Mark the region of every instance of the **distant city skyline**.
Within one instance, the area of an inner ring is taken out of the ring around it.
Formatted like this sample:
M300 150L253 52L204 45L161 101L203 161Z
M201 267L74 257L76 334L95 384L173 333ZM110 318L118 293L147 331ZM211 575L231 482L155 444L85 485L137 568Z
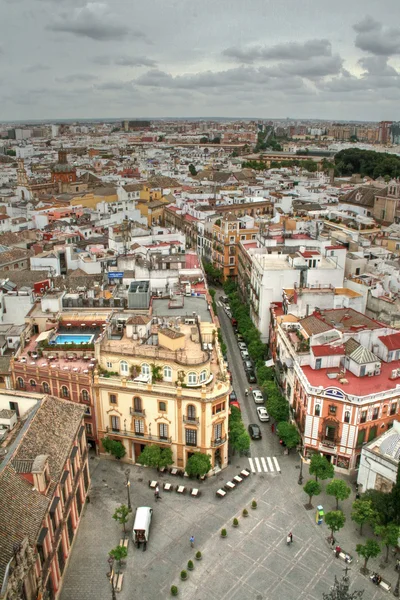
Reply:
M312 1L282 0L278 6L270 0L250 0L246 3L204 0L201 6L187 0L177 0L173 3L157 0L129 3L118 0L104 2L73 0L0 0L2 15L0 26L1 121L102 120L118 119L118 115L126 115L130 118L196 118L213 119L216 114L232 119L285 119L285 115L298 114L293 120L368 121L395 120L400 98L400 27L396 25L400 16L400 5L394 0L384 0L379 4L372 0L337 0L334 6L328 0Z

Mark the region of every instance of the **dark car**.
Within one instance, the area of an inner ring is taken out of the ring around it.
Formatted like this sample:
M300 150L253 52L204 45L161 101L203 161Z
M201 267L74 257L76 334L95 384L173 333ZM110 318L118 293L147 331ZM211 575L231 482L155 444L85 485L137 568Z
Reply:
M237 396L235 391L233 390L232 390L229 396L229 402L236 401L237 401Z
M246 371L246 376L249 383L254 384L252 383L257 383L257 380L254 371L250 370L248 371Z
M253 370L253 363L248 359L247 359L243 361L244 369L247 371Z
M261 431L260 427L256 424L249 424L248 427L248 431L251 438L251 439L255 440L256 439L262 439Z

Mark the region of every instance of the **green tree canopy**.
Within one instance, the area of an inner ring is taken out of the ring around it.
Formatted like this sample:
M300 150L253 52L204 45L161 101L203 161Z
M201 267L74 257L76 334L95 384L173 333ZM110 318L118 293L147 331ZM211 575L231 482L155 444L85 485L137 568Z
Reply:
M197 171L194 165L191 163L189 166L189 171L190 173L193 177L197 175Z
M380 554L381 550L379 543L375 540L370 538L366 540L365 544L357 544L356 551L360 557L364 558L364 563L363 568L365 572L368 560L371 558L376 558Z
M117 546L109 552L109 554L114 560L118 561L118 566L120 570L121 567L121 561L127 557L127 548L124 546Z
M106 437L101 440L104 448L106 452L111 454L118 459L125 457L126 451L125 446L120 442L107 437Z
M200 452L196 452L191 455L187 461L186 466L186 473L191 477L204 476L210 471L211 467L211 460L209 455Z
M371 501L372 506L377 516L377 522L381 525L386 525L392 522L395 522L395 512L392 494L383 492L378 490L371 489L362 494L362 500Z
M389 553L390 547L397 547L400 534L400 527L393 523L386 525L377 525L374 530L375 534L381 536L382 544L386 547L386 551L385 562L387 563L389 559Z
M300 436L298 431L295 425L284 421L277 424L277 429L279 436L283 441L285 443L286 447L290 449L295 447L299 444L300 440Z
M113 519L115 520L122 525L123 525L123 530L125 534L126 532L126 523L128 522L129 518L129 510L127 506L123 504L121 505L115 509L115 511L113 515Z
M159 469L159 468L166 467L173 464L173 456L171 448L167 447L162 447L154 444L152 445L147 445L144 449L140 455L137 460L140 464L148 466Z
M335 538L334 537L334 533L338 531L343 528L346 520L346 518L342 511L338 510L330 511L325 514L325 522L331 532L331 539Z
M306 483L303 487L304 492L308 495L309 499L309 502L308 504L311 508L311 505L312 497L320 494L322 490L322 488L320 484L314 480L310 480L306 482Z
M373 508L371 501L361 500L363 499L357 499L353 504L351 517L353 521L360 525L360 532L361 536L364 524L368 523L372 524L376 519L376 514Z
M334 479L329 482L326 488L327 494L336 497L336 511L339 507L339 500L343 501L343 500L347 499L350 495L351 491L350 487L348 487L344 481L339 479Z
M335 165L338 175L348 176L358 172L362 176L369 176L375 178L387 175L391 178L400 176L400 157L393 154L377 152L368 150L363 150L359 148L351 148L338 152L335 156Z
M334 473L334 468L332 464L327 460L325 456L316 453L311 456L309 471L311 475L315 475L315 480L318 481L318 479L324 480L333 477Z

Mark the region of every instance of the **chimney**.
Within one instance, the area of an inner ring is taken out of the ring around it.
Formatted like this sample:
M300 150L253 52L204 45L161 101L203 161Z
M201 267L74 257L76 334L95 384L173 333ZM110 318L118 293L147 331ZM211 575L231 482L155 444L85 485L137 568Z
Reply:
M50 476L48 460L48 455L38 455L35 459L32 466L32 470L33 480L34 486L39 492L44 494L47 490L50 483Z

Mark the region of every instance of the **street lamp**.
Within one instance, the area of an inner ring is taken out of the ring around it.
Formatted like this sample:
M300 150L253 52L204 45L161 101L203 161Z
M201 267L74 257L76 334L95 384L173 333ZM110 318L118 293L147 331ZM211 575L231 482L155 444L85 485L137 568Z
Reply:
M132 511L130 495L130 482L129 477L130 473L130 469L128 468L125 472L125 478L126 476L125 483L127 490L128 504L128 508L130 512Z
M393 594L395 597L399 597L400 595L400 568L399 571L397 582Z
M303 448L304 447L300 446L300 471L298 480L298 484L301 485L303 484L303 457L302 452Z
M109 576L111 585L112 593L112 600L116 600L116 593L114 583L114 577L113 566L114 560L111 556L108 558L108 562L110 567L110 572L106 575Z

